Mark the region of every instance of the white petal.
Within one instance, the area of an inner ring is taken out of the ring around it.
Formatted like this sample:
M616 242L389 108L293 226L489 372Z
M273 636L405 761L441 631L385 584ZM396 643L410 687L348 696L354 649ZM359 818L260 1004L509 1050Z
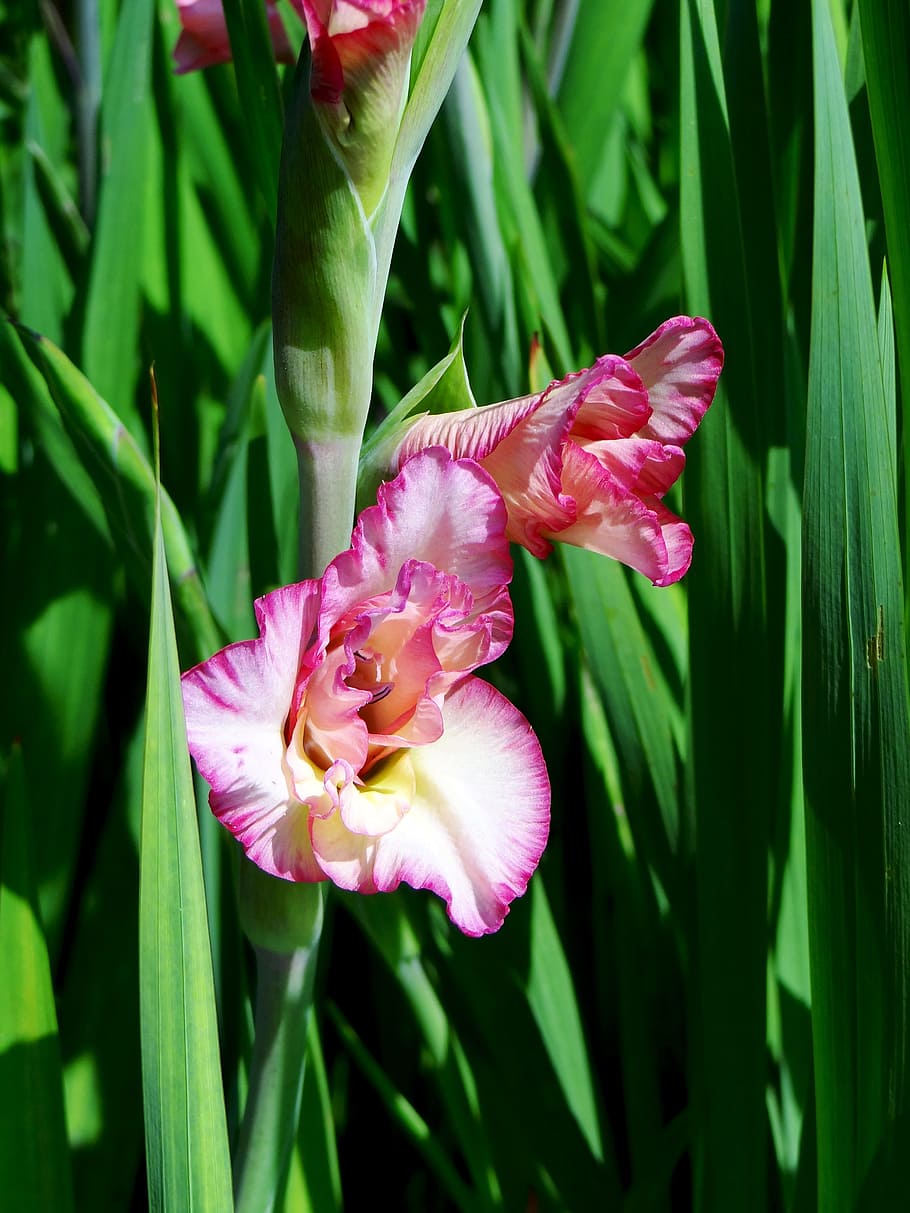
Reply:
M467 935L481 935L499 929L513 899L522 895L544 849L549 829L550 787L538 740L520 712L492 686L472 677L447 697L443 709L446 730L437 742L410 750L416 785L410 810L393 830L376 840L373 862L373 882L380 891L393 889L402 881L416 888L428 888L446 900L450 918Z

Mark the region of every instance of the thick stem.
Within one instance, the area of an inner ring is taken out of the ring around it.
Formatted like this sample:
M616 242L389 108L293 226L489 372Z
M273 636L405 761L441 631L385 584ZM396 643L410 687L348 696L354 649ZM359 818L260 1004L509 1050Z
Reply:
M300 559L299 574L301 578L319 578L332 559L349 546L354 516L360 437L338 436L326 441L308 443L296 438L300 487Z
M306 1055L306 1041L318 952L318 935L312 945L286 954L256 948L258 978L255 1014L256 1030L247 1101L234 1162L235 1206L237 1213L269 1213L283 1187L298 1124Z

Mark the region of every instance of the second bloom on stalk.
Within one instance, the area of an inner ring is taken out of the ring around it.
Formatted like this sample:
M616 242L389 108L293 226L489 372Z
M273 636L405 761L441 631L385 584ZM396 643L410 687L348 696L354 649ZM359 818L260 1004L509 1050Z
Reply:
M551 541L565 542L613 557L648 576L658 587L671 584L683 576L690 564L693 541L689 527L663 504L662 498L679 476L686 460L682 448L700 422L712 400L723 363L723 348L712 326L701 318L677 317L669 320L626 356L603 355L589 368L554 382L542 393L489 406L421 417L406 432L390 461L395 470L422 448L442 444L458 457L475 459L493 476L508 506L508 537L542 558L551 550Z
M412 459L397 479L381 488L377 504L361 513L349 549L332 561L322 578L279 589L256 602L260 638L231 645L183 676L189 747L211 789L211 808L261 869L293 882L330 879L345 889L372 892L395 889L400 882L434 891L446 901L451 919L467 934L479 935L499 928L512 900L523 893L545 845L549 819L549 785L540 747L525 718L496 690L471 673L499 655L511 640L510 565L504 503L488 475L471 461L456 461L439 448Z

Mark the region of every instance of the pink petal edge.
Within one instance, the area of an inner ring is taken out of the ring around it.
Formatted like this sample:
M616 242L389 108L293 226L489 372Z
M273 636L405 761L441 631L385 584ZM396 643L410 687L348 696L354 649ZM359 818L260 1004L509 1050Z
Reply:
M546 767L538 740L523 715L504 696L479 678L469 678L446 698L444 705L445 732L433 745L408 751L417 782L411 807L394 829L377 839L343 840L326 838L314 822L313 841L318 863L337 884L364 892L395 890L400 883L434 892L446 902L450 919L465 935L478 936L499 930L513 900L522 895L541 857L549 831L550 789Z

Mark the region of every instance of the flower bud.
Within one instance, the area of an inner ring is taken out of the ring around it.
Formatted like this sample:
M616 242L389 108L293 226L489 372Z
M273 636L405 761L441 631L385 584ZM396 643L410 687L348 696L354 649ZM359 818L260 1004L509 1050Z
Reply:
M410 55L426 0L297 0L307 25L312 55L310 90L313 105L325 133L335 147L368 216L372 215L384 192L407 89Z
M378 272L376 246L370 220L384 193L408 83L409 55L426 0L360 0L295 0L309 31L309 50L303 53L286 119L280 180L273 279L273 312L276 379L280 401L296 444L318 451L330 444L348 443L355 461L370 401L373 360L384 276Z

